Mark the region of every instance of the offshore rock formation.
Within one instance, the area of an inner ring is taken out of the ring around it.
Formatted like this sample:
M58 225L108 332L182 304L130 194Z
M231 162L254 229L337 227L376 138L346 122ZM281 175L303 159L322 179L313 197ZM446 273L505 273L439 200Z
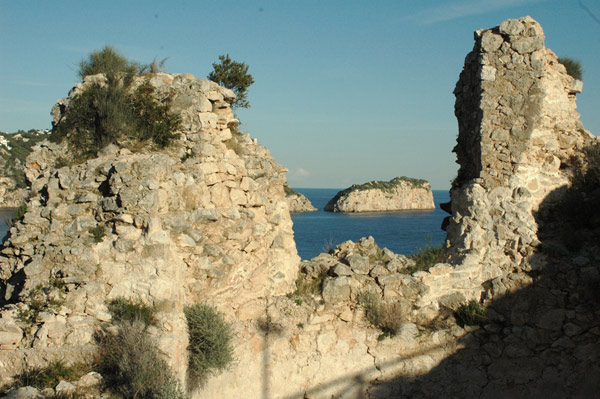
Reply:
M296 213L313 212L317 210L308 199L303 194L287 188L286 193L286 198L291 213Z
M172 95L172 109L183 118L179 139L168 149L158 152L145 148L136 153L110 145L98 157L76 165L55 168L56 159L67 155L65 146L46 143L39 146L28 158L26 173L32 187L25 217L13 227L1 251L0 264L0 364L3 379L16 374L25 367L40 365L53 358L77 359L93 348L93 334L99 323L110 320L105 301L119 297L135 298L159 308L159 327L154 331L160 347L183 382L185 376L187 336L182 307L193 302L209 301L227 313L232 313L242 304L255 298L280 295L290 291L297 274L299 259L295 247L288 207L284 197L285 169L276 163L267 151L247 135L233 134L229 128L237 123L230 108L234 93L207 80L187 75L159 74L151 75L150 83L156 87L158 95ZM53 108L54 123L59 123L71 99L100 77L91 75ZM39 315L34 321L23 316L38 311Z
M428 182L424 180L404 177L397 177L387 182L374 181L359 185L354 185L337 193L327 204L324 209L325 211L336 212L376 212L410 210L422 210L435 209L431 188Z

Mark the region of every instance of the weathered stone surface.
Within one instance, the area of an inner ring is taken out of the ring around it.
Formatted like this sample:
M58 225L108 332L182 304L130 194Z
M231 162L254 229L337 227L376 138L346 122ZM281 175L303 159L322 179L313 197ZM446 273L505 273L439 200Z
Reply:
M293 239L292 223L284 193L285 169L275 162L269 152L246 134L231 135L229 127L237 123L229 105L234 93L212 82L187 75L158 73L150 79L159 97L174 99L174 109L183 119L178 139L167 149L159 151L148 147L132 151L111 144L96 157L79 164L55 168L58 157L69 158L67 145L43 142L29 155L24 171L32 186L25 216L12 230L0 256L0 286L6 284L3 301L18 302L20 311L27 312L34 306L42 307L43 320L32 326L2 318L0 322L0 363L7 356L53 359L43 351L60 348L61 352L70 353L94 344L93 335L98 324L110 320L105 301L121 296L139 299L150 304L163 304L159 328L162 343L170 346L162 348L180 378L185 374L186 328L182 311L185 304L209 298L212 304L233 313L242 304L261 297L284 294L293 290L299 262ZM87 76L53 111L54 123L59 124L72 98L103 76ZM2 378L17 374L20 361L12 364L3 369ZM22 289L8 289L16 275L23 275ZM193 154L197 145L210 146L211 153ZM141 76L134 83L134 87L144 82Z
M29 386L25 387L22 387L14 390L8 393L9 394L3 397L6 399L37 399L42 397L40 393L36 388Z
M434 209L433 195L429 183L423 180L402 177L398 177L386 182L375 181L359 185L354 185L344 190L337 193L327 204L324 209L325 211L336 212L369 212L392 211L423 209Z

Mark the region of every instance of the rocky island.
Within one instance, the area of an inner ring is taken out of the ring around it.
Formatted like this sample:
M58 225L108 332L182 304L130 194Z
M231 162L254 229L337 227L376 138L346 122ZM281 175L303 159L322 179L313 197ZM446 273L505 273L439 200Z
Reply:
M290 213L296 213L313 212L318 210L315 208L307 197L300 193L292 189L287 185L285 185L284 188L286 196L286 200L290 209Z
M333 212L346 212L350 213L365 212L377 212L411 210L422 210L435 209L431 188L429 183L425 180L406 177L397 177L387 182L379 181L373 181L359 185L354 185L337 193L327 204L323 210Z

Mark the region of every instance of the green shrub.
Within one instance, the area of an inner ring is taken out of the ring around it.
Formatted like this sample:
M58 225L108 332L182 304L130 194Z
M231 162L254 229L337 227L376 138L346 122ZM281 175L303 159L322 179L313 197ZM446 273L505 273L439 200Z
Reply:
M82 79L87 76L102 73L110 77L127 76L131 77L140 72L140 66L137 64L129 61L111 46L105 46L101 51L94 51L89 55L87 60L82 60L79 65L78 75Z
M322 294L323 283L327 274L327 270L323 270L315 277L310 277L306 274L300 271L297 278L295 282L296 289L293 293L289 294L289 297L307 297L313 295L317 296Z
M387 303L380 300L379 295L371 291L363 291L358 298L359 304L364 308L366 317L370 324L380 329L383 333L379 338L380 340L388 336L394 336L399 332L402 324L403 318L401 307L399 303Z
M95 243L99 243L102 241L106 234L104 226L100 225L95 226L97 227L91 228L90 227L89 232L92 236Z
M42 284L39 284L31 290L29 294L30 301L27 307L21 307L18 309L17 316L19 320L26 324L25 331L28 334L31 330L31 328L39 322L39 315L47 306L47 299L44 292L44 288Z
M181 121L180 115L170 114L170 95L163 102L159 102L154 98L155 88L150 84L149 80L145 80L144 83L137 87L133 95L130 99L133 110L134 117L137 123L135 138L140 141L151 141L159 147L165 147L169 145L171 141L178 137L175 131L179 128Z
M128 61L109 47L104 50L92 53L88 61L82 61L79 74L82 78L90 74L105 73L106 82L91 84L80 94L72 98L63 117L54 127L50 139L56 142L66 140L78 160L84 160L92 157L109 144L135 147L140 143L151 142L160 147L164 147L177 137L176 133L181 123L181 117L170 113L170 94L160 101L155 98L155 89L147 80L134 90L132 86L134 75L140 71L139 65Z
M566 57L558 58L558 61L565 66L567 73L572 77L581 81L583 70L580 62L574 59Z
M486 309L481 306L477 301L471 300L469 303L461 306L455 311L454 315L459 325L463 326L467 325L471 326L484 324L487 320L486 313Z
M184 313L186 317L189 337L188 353L189 355L189 375L192 386L197 386L202 384L207 379L210 374L216 374L225 370L233 360L233 350L231 342L233 337L233 333L230 324L225 321L224 315L213 307L203 304L188 305L184 309Z
M156 325L156 318L155 316L156 312L155 308L144 303L140 300L127 299L122 297L118 297L108 303L107 307L112 316L113 323L126 322L133 323L131 322L139 321L146 325Z
M154 399L164 399L168 398L179 399L184 397L170 368L159 352L156 342L146 331L146 324L139 321L131 322L123 321L118 324L119 328L116 334L104 330L97 335L99 362L99 369L105 380L106 387L112 391L121 395L125 398Z
M73 367L66 366L62 360L56 360L41 368L32 368L22 373L16 377L16 386L20 387L27 386L32 386L38 389L53 388L62 380L69 381L77 378L84 374L81 373L77 374Z
M417 263L413 266L405 268L405 273L411 274L417 271L425 271L437 264L444 262L445 258L445 250L442 244L435 246L429 243L428 243L417 253L412 255L410 258L414 260Z

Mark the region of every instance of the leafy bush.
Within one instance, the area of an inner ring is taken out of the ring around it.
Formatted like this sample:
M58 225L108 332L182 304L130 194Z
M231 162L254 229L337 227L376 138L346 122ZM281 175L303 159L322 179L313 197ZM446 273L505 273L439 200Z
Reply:
M103 331L97 335L99 360L99 369L105 380L106 387L126 398L155 399L164 399L168 398L179 399L184 397L170 368L159 352L156 342L146 331L146 324L140 321L131 322L123 321L118 324L119 328L116 334L107 331Z
M198 385L203 383L207 379L210 374L216 374L225 370L233 360L233 350L231 342L233 337L233 333L230 324L226 322L222 313L218 311L213 307L203 304L188 305L184 309L184 313L186 317L189 337L189 344L188 348L189 358L189 375L192 385Z
M558 58L558 61L565 66L568 74L572 77L581 81L583 70L580 62L574 59L566 57Z
M179 128L181 121L180 116L169 113L171 95L159 102L154 95L155 89L147 80L133 91L132 86L134 75L140 71L139 65L127 60L110 47L106 47L101 51L92 53L87 61L82 61L79 73L81 77L103 72L107 80L103 83L92 83L83 92L71 99L64 116L54 127L51 137L53 141L59 142L66 139L78 160L84 160L94 156L108 144L129 145L150 141L161 147L167 146L176 136L175 131Z
M374 326L380 329L383 333L378 339L382 339L388 336L395 336L400 330L403 318L401 307L399 303L391 303L381 302L378 295L371 291L365 291L360 294L358 298L359 304L364 307L366 319Z
M128 322L130 323L138 321L142 322L145 325L156 325L156 319L155 315L156 311L154 307L147 305L140 300L127 299L122 297L118 297L108 303L108 309L112 316L113 323L124 322Z
M484 324L487 320L486 313L486 309L481 306L477 301L471 300L469 303L461 306L456 310L454 314L457 321L461 326L470 325L477 325Z

